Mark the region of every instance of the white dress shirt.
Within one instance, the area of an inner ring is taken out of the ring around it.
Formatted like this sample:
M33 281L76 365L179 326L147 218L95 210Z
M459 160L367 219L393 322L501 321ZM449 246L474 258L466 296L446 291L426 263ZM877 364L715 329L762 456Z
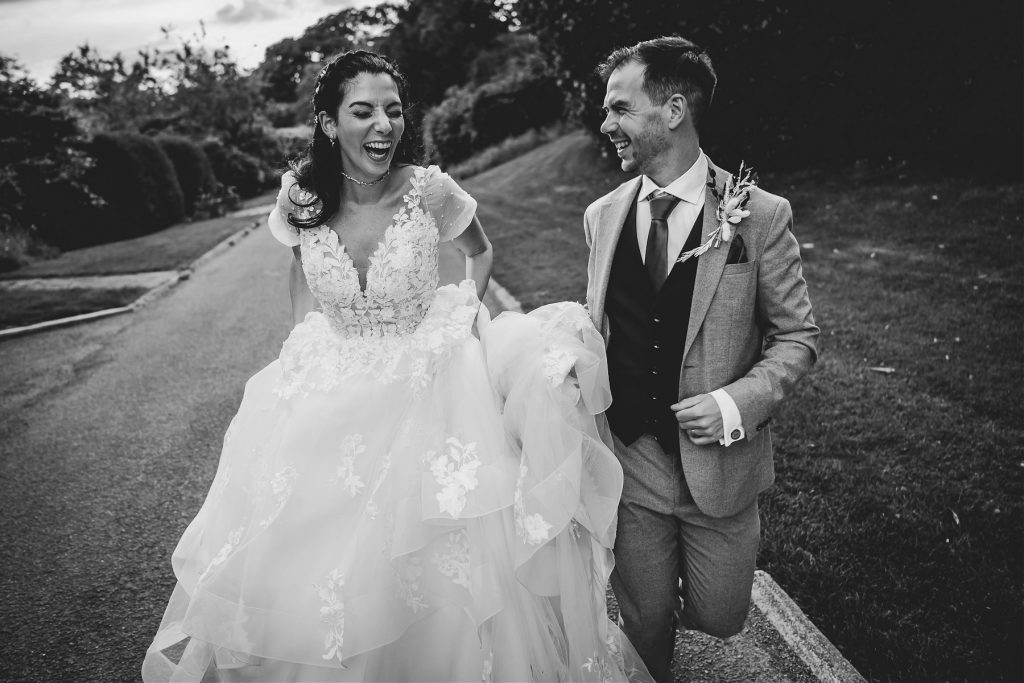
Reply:
M708 158L701 150L697 159L689 169L665 188L661 188L647 176L643 176L636 209L636 229L641 258L645 259L651 220L649 199L653 192L661 190L680 199L668 217L668 248L667 261L670 270L685 244L705 202L705 190L708 172ZM744 438L745 432L738 409L733 400L724 389L716 389L709 394L717 403L723 418L724 437L718 442L725 446ZM700 231L703 226L696 226Z
M682 250L696 219L704 205L708 166L708 159L704 153L700 151L698 158L690 168L681 176L664 188L660 188L655 182L645 175L642 179L641 189L637 201L636 223L638 243L642 260L646 258L647 241L650 230L651 216L649 199L652 192L661 190L680 199L668 217L668 248L667 263L671 266Z

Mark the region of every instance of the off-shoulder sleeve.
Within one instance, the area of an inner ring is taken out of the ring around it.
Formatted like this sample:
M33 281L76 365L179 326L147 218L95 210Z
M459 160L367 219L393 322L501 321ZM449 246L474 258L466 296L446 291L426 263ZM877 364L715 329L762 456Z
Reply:
M476 212L477 202L454 181L448 174L444 173L436 166L431 165L426 172L423 189L423 196L427 211L432 215L437 226L441 242L449 241L459 236L471 222Z
M300 243L298 229L287 222L290 214L302 219L307 218L315 212L316 206L313 202L314 196L309 192L301 189L298 184L293 172L289 171L282 176L281 186L274 209L270 213L268 220L270 230L274 237L283 244L290 247L296 246Z

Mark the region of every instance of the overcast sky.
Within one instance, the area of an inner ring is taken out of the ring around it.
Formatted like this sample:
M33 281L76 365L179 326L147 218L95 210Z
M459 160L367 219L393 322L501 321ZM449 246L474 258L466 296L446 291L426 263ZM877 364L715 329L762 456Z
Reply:
M61 57L86 42L96 47L106 56L118 52L132 57L140 47L160 45L162 40L161 26L170 26L184 37L199 33L200 21L205 22L208 45L230 45L231 53L241 66L251 68L260 62L267 46L285 37L295 37L319 18L347 7L374 4L381 0L0 0L0 52L15 56L39 82L47 81Z

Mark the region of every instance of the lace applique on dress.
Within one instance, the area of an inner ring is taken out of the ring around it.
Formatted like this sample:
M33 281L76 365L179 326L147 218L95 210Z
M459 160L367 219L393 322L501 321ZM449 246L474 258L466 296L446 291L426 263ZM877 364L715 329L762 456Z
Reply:
M431 450L423 457L430 463L430 471L441 490L435 496L441 512L456 518L460 516L467 502L466 496L468 492L473 490L478 486L477 470L482 464L477 452L476 442L472 442L464 444L456 438L450 436L446 441L446 448L439 451Z
M468 536L464 530L459 530L448 534L444 553L437 552L432 556L431 561L438 569L441 574L451 579L452 583L470 589L470 553Z
M325 225L300 231L302 262L307 283L323 310L309 314L284 343L281 355L282 378L275 392L284 399L317 391L329 391L352 374L368 373L382 383L405 382L414 396L419 396L455 344L469 338L479 303L471 281L439 288L437 261L439 235L437 223L432 213L425 208L424 187L438 185L436 167L417 169L410 180L410 189L369 260L365 290L360 289L359 274L335 231Z
M423 573L420 558L415 557L400 559L396 559L393 564L398 585L397 594L410 609L415 613L428 607L427 601L420 591L420 583Z
M314 584L314 588L317 592L322 604L319 611L322 622L327 626L324 641L324 651L322 656L324 660L337 660L340 665L342 661L345 624L345 615L344 590L345 582L343 574L340 569L334 569L328 574L326 582L322 584Z
M359 434L349 434L343 441L341 447L341 457L338 465L335 470L335 476L329 480L333 483L340 483L345 491L352 497L359 495L365 485L360 476L356 474L355 459L366 451L366 447L363 443L363 437Z
M553 527L539 513L527 514L525 508L523 492L524 486L528 473L528 468L526 464L521 464L519 477L516 486L513 499L513 507L516 532L519 539L531 546L538 545L550 540L550 532Z
M286 465L276 473L269 481L270 492L274 498L274 505L269 515L260 522L261 528L267 528L282 511L291 495L294 482L298 476L296 469L290 465Z
M612 669L606 661L598 653L594 653L594 655L588 658L581 666L582 671L597 675L602 683L614 683L615 679L612 672Z
M234 549L239 545L244 531L244 527L239 527L229 533L225 542L208 566L207 571L223 563L229 556Z
M390 451L384 458L382 462L377 476L369 492L364 508L364 514L371 519L376 519L379 512L379 508L376 499L376 495L390 472L392 459Z
M327 225L301 231L302 264L308 285L334 329L344 337L379 337L411 333L423 318L438 284L437 257L439 235L434 219L420 204L427 169L419 168L412 174L410 191L404 195L401 206L385 230L380 242L369 259L365 291L361 289L357 271L338 234Z

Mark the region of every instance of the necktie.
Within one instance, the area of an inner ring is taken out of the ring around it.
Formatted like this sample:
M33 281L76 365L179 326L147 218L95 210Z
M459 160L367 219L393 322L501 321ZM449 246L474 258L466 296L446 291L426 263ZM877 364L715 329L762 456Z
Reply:
M648 272L655 291L659 291L668 276L669 270L667 262L668 248L668 229L667 218L680 199L667 193L656 191L654 197L649 200L651 217L651 224L647 242L645 257L645 266Z

